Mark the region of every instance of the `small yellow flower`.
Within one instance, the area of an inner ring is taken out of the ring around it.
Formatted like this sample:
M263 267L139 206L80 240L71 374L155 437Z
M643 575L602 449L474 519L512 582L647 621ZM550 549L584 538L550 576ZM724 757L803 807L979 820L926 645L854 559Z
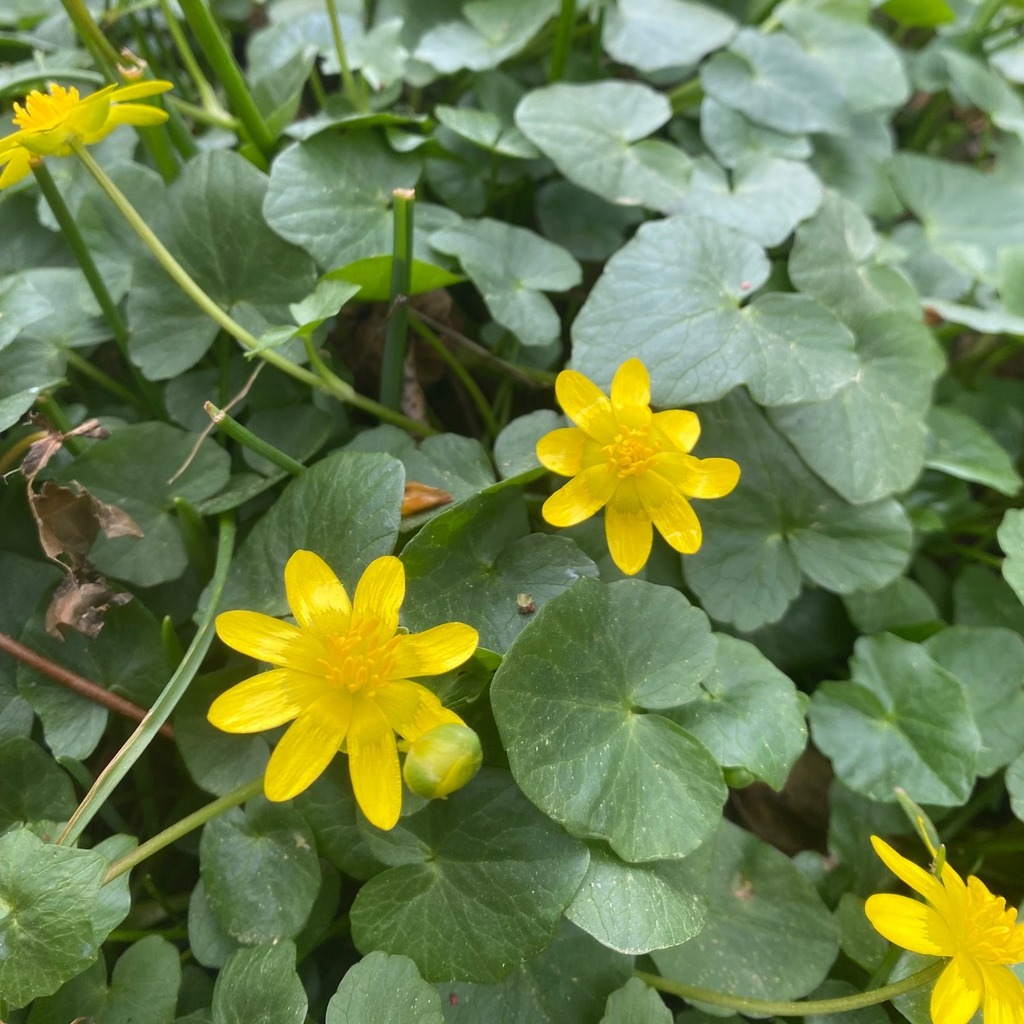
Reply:
M463 623L446 623L417 634L399 632L399 611L405 592L404 565L392 555L375 559L360 578L351 603L342 583L319 555L299 549L289 558L284 574L288 602L297 626L254 611L227 611L216 618L219 638L238 651L278 666L235 685L215 700L207 715L212 724L226 732L255 733L294 720L271 754L264 781L265 796L272 801L287 801L310 786L345 745L355 798L369 821L381 829L392 829L400 814L403 793L395 732L411 743L440 724L463 722L428 689L408 677L442 674L466 661L478 646L478 631Z
M33 89L26 98L24 106L15 102L13 123L20 129L0 140L0 190L21 181L45 156L67 156L72 153L71 142L88 145L99 141L119 125L151 126L167 121L168 113L157 107L129 102L164 92L173 87L171 82L155 80L142 82L122 87L111 85L83 98L74 87L66 88L50 82L47 94Z
M870 838L877 854L897 877L925 898L927 904L900 895L872 895L866 902L865 911L874 928L894 944L921 954L951 958L937 982L931 996L931 1014L934 1024L965 1024L982 1005L985 1024L1020 1024L1024 1019L1024 986L1007 966L1024 961L1024 926L1016 923L1016 909L1006 907L1003 897L995 897L979 879L969 875L966 884L951 866L944 862L939 878L906 859L877 837Z
M558 375L555 387L559 403L575 426L557 429L540 438L536 455L547 470L573 478L545 501L542 511L545 521L557 527L573 526L605 507L605 530L611 557L622 572L632 575L639 571L649 558L654 525L673 548L683 554L697 552L702 540L701 527L688 498L719 498L731 492L739 481L739 465L727 458L700 459L688 454L698 440L701 426L695 413L683 410L651 412L649 372L637 358L622 363L613 379L610 399L592 382L577 371L565 370Z

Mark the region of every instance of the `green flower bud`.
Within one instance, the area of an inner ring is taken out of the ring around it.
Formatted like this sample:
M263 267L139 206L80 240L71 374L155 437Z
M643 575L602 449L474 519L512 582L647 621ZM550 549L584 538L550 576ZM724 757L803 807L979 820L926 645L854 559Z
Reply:
M425 733L412 743L404 762L403 775L407 786L412 792L429 799L443 798L468 783L479 769L482 761L482 751L478 735L463 723L444 723Z

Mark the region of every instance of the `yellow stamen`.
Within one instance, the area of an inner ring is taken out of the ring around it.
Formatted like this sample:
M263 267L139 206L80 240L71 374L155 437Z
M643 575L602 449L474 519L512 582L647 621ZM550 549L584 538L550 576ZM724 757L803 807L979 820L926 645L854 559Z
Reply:
M648 430L625 427L620 425L619 430L611 443L602 448L607 458L609 469L617 474L619 478L640 475L646 471L648 461L662 449L662 442L650 438Z
M323 639L330 653L329 658L318 660L325 670L325 676L331 685L372 698L376 693L389 685L394 662L394 642L381 642L379 623L365 621L361 623L354 623L346 634L331 634Z

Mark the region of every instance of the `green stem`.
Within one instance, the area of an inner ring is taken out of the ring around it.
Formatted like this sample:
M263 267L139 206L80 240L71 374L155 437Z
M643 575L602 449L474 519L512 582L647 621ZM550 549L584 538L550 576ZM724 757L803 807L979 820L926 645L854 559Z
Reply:
M690 1001L726 1007L739 1013L763 1016L804 1016L846 1012L879 1004L922 987L937 978L946 965L946 961L940 961L898 982L876 989L848 996L828 999L799 1001L774 1001L742 997L677 982L637 970L633 974L651 987Z
M174 96L168 96L165 102L180 113L199 123L227 130L239 135L241 125L240 121L222 108L216 113L205 107L196 105Z
M78 372L89 378L112 394L134 406L145 415L150 415L150 407L137 395L118 381L96 367L92 362L78 354L75 349L64 349L64 355L69 365Z
M549 82L558 82L564 77L568 56L570 52L575 30L576 14L576 5L575 0L561 0L560 9L553 46L549 72Z
M700 105L704 95L703 88L699 79L695 77L673 88L668 94L673 113L677 114L695 108Z
M231 118L220 103L212 87L200 68L199 64L168 0L158 0L166 26L186 72L192 80L199 95L203 109L220 119Z
M356 111L365 112L369 109L367 99L359 87L353 75L347 58L347 54L335 0L324 0L328 12L335 49L337 54L344 92L349 102Z
M435 333L413 313L410 318L410 323L414 331L426 341L457 377L468 394L485 425L487 431L492 439L500 432L500 427L487 399L466 367L461 363Z
M56 430L63 434L68 434L73 428L70 420L60 404L52 393L47 392L41 395L36 402L43 414ZM64 439L63 446L69 453L76 456L85 450L85 446L81 438L70 436Z
M970 46L976 46L981 40L992 21L1004 6L1005 0L983 0L978 6L971 21L966 37Z
M397 410L401 410L408 334L408 309L411 286L412 253L415 199L415 190L400 188L393 191L394 204L393 221L393 249L390 302L382 362L380 397L382 404Z
M214 621L226 582L235 540L235 524L230 514L222 514L220 518L216 565L208 593L208 600L196 633L182 661L144 719L100 774L57 840L57 845L74 845L86 827L154 738L181 698L199 669L212 642L214 631Z
M93 19L84 0L61 0L62 5L86 48L108 82L114 83L120 81L117 69L120 62L120 56Z
M248 782L187 816L162 831L110 865L103 879L104 885L130 870L153 855L231 808L239 805L262 792L263 781L262 776Z
M946 121L946 115L948 103L944 93L937 93L930 98L924 108L918 116L916 124L910 137L906 148L920 152L924 150L936 132Z
M256 105L245 79L207 4L202 0L180 0L180 6L189 25L214 71L228 98L231 109L240 119L249 138L268 161L274 151L276 140Z
M292 475L299 475L304 472L305 467L299 462L258 436L208 400L204 405L204 409L216 426L225 434Z
M99 271L71 213L44 162L40 162L32 168L36 180L102 312L124 361L151 414L163 419L164 412L158 391L151 382L145 379L131 360L128 349L129 331Z
M330 394L334 397L381 419L420 435L434 433L431 429L357 393L350 385L325 368L320 376L289 360L272 349L263 348L258 339L222 310L193 279L162 243L123 194L80 142L73 141L72 148L91 175L171 278L196 305L230 335L259 358L301 382Z

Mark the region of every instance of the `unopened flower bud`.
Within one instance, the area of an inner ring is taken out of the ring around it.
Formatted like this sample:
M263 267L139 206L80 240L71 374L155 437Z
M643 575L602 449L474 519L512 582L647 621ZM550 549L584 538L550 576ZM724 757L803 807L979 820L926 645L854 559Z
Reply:
M403 774L406 784L411 791L428 799L443 798L468 783L477 772L482 762L482 751L478 735L463 723L444 723L425 733L412 743L405 760Z

